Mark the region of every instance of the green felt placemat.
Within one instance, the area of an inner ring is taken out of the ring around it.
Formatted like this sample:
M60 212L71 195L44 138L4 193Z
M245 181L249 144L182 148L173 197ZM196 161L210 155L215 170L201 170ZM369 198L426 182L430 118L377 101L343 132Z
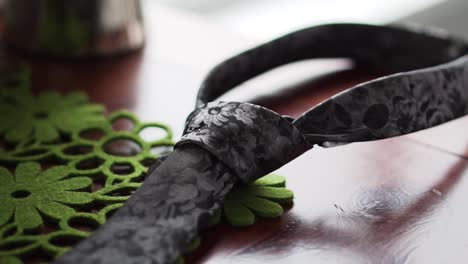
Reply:
M50 91L35 95L29 92L29 71L25 69L18 72L0 72L0 170L0 263L19 263L31 261L50 261L62 254L103 224L143 182L147 169L160 155L170 152L174 144L171 130L167 125L157 122L142 122L133 114L127 111L119 111L106 115L103 105L90 103L85 93L76 92L65 95ZM268 175L249 185L238 185L228 194L221 211L212 218L212 225L222 220L234 226L249 226L254 224L256 218L275 218L283 214L283 204L292 202L293 193L285 187L285 178L277 175ZM201 242L198 237L186 252L191 252ZM148 137L148 131L154 136Z

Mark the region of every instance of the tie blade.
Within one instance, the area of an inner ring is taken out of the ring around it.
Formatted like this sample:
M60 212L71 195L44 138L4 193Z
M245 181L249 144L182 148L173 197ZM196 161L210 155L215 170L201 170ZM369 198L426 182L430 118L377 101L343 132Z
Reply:
M199 229L208 225L209 216L213 214L220 206L221 202L232 187L237 177L231 173L229 169L210 153L196 146L185 146L176 149L162 161L157 161L152 167L143 184L109 220L94 233L71 250L57 259L54 264L77 263L175 263L177 258L182 254L189 244L197 236Z
M293 123L312 143L324 146L335 146L353 142L377 140L406 134L429 128L468 114L468 55L455 61L434 67L391 75L362 84L344 91L311 109Z

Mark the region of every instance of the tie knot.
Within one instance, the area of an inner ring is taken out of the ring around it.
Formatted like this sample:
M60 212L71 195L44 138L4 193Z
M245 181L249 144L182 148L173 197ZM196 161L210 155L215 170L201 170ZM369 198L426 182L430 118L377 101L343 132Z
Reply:
M266 108L248 103L232 102L212 102L198 108L191 113L187 119L183 135L176 147L188 143L197 144L215 156L235 173L241 179L245 182L250 182L266 174L279 168L312 147L294 125L286 118Z

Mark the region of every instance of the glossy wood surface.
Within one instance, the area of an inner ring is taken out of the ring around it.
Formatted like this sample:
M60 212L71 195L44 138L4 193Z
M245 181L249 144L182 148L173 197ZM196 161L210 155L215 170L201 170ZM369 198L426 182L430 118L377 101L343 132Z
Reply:
M190 263L389 263L465 263L468 258L468 138L468 116L432 129L406 136L375 142L354 144L328 149L316 148L280 169L278 173L287 177L287 186L295 192L295 202L280 219L260 221L250 228L234 228L221 224L203 232L201 247L186 259ZM186 116L193 108L198 85L210 67L225 58L255 44L253 40L248 40L192 15L160 7L146 0L145 10L148 41L144 51L113 58L75 61L60 61L9 51L9 55L14 55L33 64L33 90L53 89L64 91L79 89L87 91L93 101L104 103L110 111L128 107L144 120L162 121L170 124L179 137ZM267 106L281 113L295 116L337 92L363 81L380 76L366 69L343 69L336 61L322 61L310 66L310 78L299 83L293 81L300 73L290 70L287 79L295 85L287 85L288 91L258 98L255 85L238 98L254 98L253 102ZM340 71L317 78L316 73L337 65ZM270 80L269 85L274 86L278 83Z

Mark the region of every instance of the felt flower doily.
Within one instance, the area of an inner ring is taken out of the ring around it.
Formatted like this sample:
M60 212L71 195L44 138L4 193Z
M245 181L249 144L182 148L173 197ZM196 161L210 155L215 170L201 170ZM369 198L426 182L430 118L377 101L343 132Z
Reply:
M271 218L280 217L283 213L283 208L280 204L287 204L292 202L294 196L292 191L285 188L286 181L284 177L277 175L271 174L259 179L253 183L246 186L244 185L233 189L227 196L223 205L223 213L227 222L234 226L249 226L255 224L255 217Z
M0 226L6 224L9 219L13 217L13 221L20 229L34 229L40 227L44 222L41 215L57 220L64 218L76 212L73 208L67 205L84 205L90 203L93 199L91 194L87 192L78 192L75 190L85 190L91 188L92 182L90 178L86 177L77 177L65 179L69 171L66 166L54 166L42 172L39 163L31 162L19 164L16 169L14 177L6 168L0 167L0 181L3 183L0 186L0 199L2 202L0 205Z
M75 131L81 127L85 127L90 124L104 121L103 113L104 109L102 106L88 103L85 95L78 93L62 96L53 92L50 92L41 94L35 98L28 96L18 97L16 102L4 102L0 108L0 112L9 113L3 117L0 127L0 131L5 133L5 140L12 142L16 142L29 139L40 142L49 142L56 141L60 138L60 133L69 133ZM16 110L20 107L21 111Z
M85 94L77 92L64 96L54 92L43 93L36 97L32 96L29 92L29 87L30 77L28 68L24 67L22 70L16 71L0 70L0 111L2 114L0 126L0 134L3 134L4 139L11 142L18 142L26 140L44 142L58 141L61 133L69 133L81 127L84 127L92 123L104 122L104 106L89 103Z
M29 77L26 73L6 76L0 72L0 133L0 263L13 263L50 261L65 252L100 226L119 208L142 183L149 166L161 155L170 152L174 144L170 128L162 123L154 122L144 123L127 111L118 111L106 116L104 106L90 103L84 93L72 93L64 96L54 92L45 92L35 96L29 92ZM234 226L254 225L256 217L271 218L280 216L283 212L281 204L292 202L292 192L286 189L284 176L269 175L249 185L238 185L229 194L221 210L212 220L213 224L223 220ZM188 253L198 246L201 238L197 238L186 252ZM179 258L179 264L184 258Z

